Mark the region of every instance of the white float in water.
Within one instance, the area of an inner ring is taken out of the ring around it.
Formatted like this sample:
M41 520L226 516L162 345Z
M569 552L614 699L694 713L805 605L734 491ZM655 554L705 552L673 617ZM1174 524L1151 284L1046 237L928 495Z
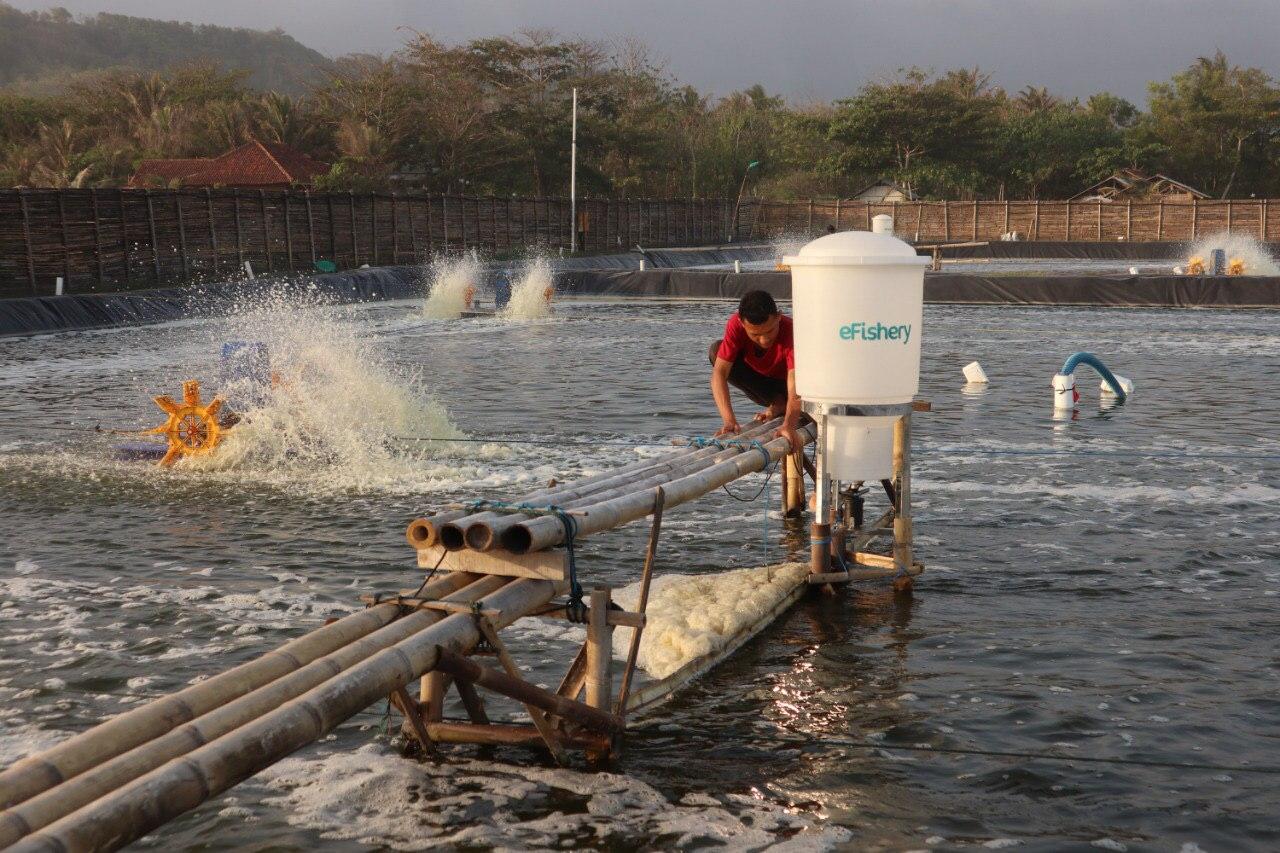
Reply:
M1129 379L1118 374L1114 374L1114 378L1120 385L1126 397L1132 395L1134 391L1134 383ZM1100 384L1100 391L1103 396L1109 396L1113 397L1117 396L1115 389L1104 379Z
M980 363L976 360L963 367L963 374L967 382L977 384L984 384L989 382L988 377Z

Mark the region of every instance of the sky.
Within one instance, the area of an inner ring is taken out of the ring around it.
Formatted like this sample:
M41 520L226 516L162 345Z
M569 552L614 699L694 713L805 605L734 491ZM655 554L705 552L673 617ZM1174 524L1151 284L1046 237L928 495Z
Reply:
M415 0L164 0L57 0L6 0L22 10L63 6L78 15L107 11L131 15L262 29L279 28L330 57L353 52L387 53L396 49L412 29L448 42L512 33L523 28L549 28L566 35L605 40L636 38L647 44L678 80L720 95L758 83L794 101L829 100L853 94L866 81L892 75L896 69L913 65L940 70L978 65L1011 92L1028 85L1045 86L1056 94L1082 98L1104 89L1144 105L1147 80L1165 80L1200 57L1222 49L1235 64L1256 66L1280 78L1280 0L770 0Z

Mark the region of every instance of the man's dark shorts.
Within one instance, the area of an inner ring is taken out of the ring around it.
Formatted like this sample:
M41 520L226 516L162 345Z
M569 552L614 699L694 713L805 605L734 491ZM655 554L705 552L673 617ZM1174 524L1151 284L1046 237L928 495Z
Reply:
M787 381L765 376L747 365L743 359L739 358L732 365L728 379L729 383L741 391L756 404L765 407L778 403L785 404L787 399ZM721 343L718 339L709 347L708 354L710 363L714 366Z

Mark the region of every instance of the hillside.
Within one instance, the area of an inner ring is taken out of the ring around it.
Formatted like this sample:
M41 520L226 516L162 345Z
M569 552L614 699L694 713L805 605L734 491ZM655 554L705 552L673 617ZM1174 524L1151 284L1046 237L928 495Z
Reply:
M16 85L28 93L48 93L60 89L68 81L85 72L124 67L153 71L196 60L214 60L226 69L243 69L250 72L247 83L254 88L297 94L331 64L328 59L279 30L269 32L156 20L104 13L92 17L75 18L64 10L24 13L0 1L0 87Z

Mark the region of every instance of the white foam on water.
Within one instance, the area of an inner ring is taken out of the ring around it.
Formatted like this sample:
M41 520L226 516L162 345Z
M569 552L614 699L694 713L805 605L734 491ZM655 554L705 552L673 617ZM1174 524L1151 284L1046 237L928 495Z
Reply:
M848 830L818 824L810 817L791 814L779 805L747 797L725 797L714 806L670 800L649 784L627 775L541 768L471 760L419 763L402 758L385 745L372 743L351 752L294 755L263 772L257 779L268 788L264 803L285 810L289 824L319 832L322 837L405 850L468 847L506 849L550 849L582 846L588 838L590 846L632 845L636 839L663 839L665 847L724 845L734 849L761 849L785 841L791 850L827 850L852 838ZM577 798L582 810L566 810L565 802Z
M1272 276L1280 275L1280 267L1261 242L1255 238L1237 233L1220 232L1197 240L1188 249L1188 257L1199 257L1203 259L1207 271L1211 271L1213 250L1223 249L1228 265L1234 260L1242 261L1244 266L1243 275Z
M551 266L547 258L539 257L529 263L516 280L512 282L511 300L499 313L499 317L506 319L535 319L547 317L551 314L551 302L547 295L549 291L554 294L554 280Z
M48 749L71 736L70 732L42 728L26 723L17 723L10 725L5 721L0 723L0 769L7 767L21 759Z
M665 678L693 660L719 651L727 646L738 632L756 623L805 580L809 565L797 562L697 575L666 574L653 578L646 610L646 624L639 649L638 666L655 678ZM615 591L614 598L624 608L634 610L638 605L639 582ZM614 654L625 658L631 642L631 631L614 631Z
M478 289L482 270L477 259L469 254L460 257L436 260L429 263L427 269L429 281L428 293L422 311L424 317L435 319L458 319L467 308L467 295L469 288L474 294Z

